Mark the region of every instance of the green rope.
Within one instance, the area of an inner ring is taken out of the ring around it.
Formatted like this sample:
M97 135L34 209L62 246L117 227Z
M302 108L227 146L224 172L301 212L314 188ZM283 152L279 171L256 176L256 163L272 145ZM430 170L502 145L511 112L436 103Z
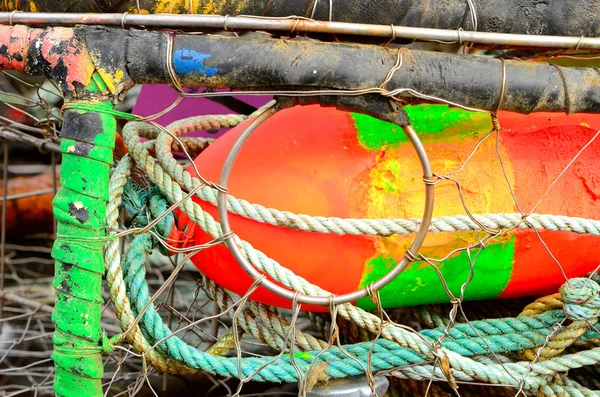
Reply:
M511 319L498 319L492 322L486 320L473 322L469 324L456 324L442 344L445 348L465 356L495 352L510 352L543 345L546 339L552 332L552 326L564 319L564 314L557 309L536 316ZM297 373L288 355L274 362L272 357L250 358L242 359L243 374L237 374L237 359L214 357L188 345L168 329L152 303L143 315L141 323L146 337L155 343L164 340L155 347L160 353L192 368L224 376L247 377L263 365L267 365L254 379L263 381L280 382L298 381ZM411 370L421 369L430 375L437 371L430 366L426 357L396 343L380 338L376 343L367 342L344 346L344 350L350 353L355 358L350 358L340 349L331 349L321 356L322 360L328 360L328 374L332 377L342 377L358 375L363 371L354 359L367 366L369 351L373 345L372 366L374 371L384 370L411 364ZM123 258L123 269L126 281L127 293L137 316L146 307L150 300L144 263L151 251L151 237L147 235L138 235L133 240ZM302 369L306 370L309 363L321 351L312 351L300 354L295 357ZM444 333L444 329L438 329L421 331L421 336L433 343ZM546 384L536 374L527 380L532 386ZM522 374L525 367L517 362L504 365ZM580 340L596 339L600 336L596 331L589 331ZM498 377L498 366L491 365L488 373ZM466 370L462 375L463 379L474 380ZM498 378L498 382L509 382L506 375ZM511 333L502 334L504 330ZM594 360L600 359L595 355Z

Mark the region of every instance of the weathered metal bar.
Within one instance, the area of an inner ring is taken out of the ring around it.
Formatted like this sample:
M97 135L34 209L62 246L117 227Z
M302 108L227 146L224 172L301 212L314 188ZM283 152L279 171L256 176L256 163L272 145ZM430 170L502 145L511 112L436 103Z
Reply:
M101 396L103 371L101 337L101 313L104 302L102 295L102 277L104 273L103 250L106 236L105 221L106 206L108 201L108 183L116 132L116 120L112 116L90 112L81 112L70 110L65 113L65 120L61 133L63 154L61 178L61 188L54 200L54 213L58 223L57 235L52 254L56 264L53 285L56 290L56 302L52 318L55 325L53 358L56 365L54 388L58 396ZM75 150L75 146L88 147L86 156L81 150ZM112 109L111 103L97 103L108 109Z
M600 72L595 68L564 68L547 64L522 61L503 61L491 58L411 50L400 50L387 47L295 40L236 38L218 36L176 35L170 48L168 33L109 28L85 27L40 30L19 26L0 26L0 67L13 64L32 74L43 74L57 79L67 99L89 97L89 92L76 80L96 69L107 85L111 95L117 97L134 83L169 83L184 87L239 88L260 93L266 90L277 95L301 96L393 94L407 102L446 102L490 111L503 110L525 113L540 111L567 112L600 112ZM66 55L61 57L56 49L62 37L57 32L85 45L91 59L87 64L77 65L78 47L74 45L65 46ZM25 50L21 41L10 41L12 31L31 40ZM22 58L2 57L3 53L11 53L14 48L25 54ZM384 87L380 87L399 60L403 65L395 71ZM40 50L46 55L47 63L34 61Z
M5 0L0 3L0 11L74 12L85 13L101 12L106 13L154 14L163 13L181 14L244 15L283 17L294 15L325 21L404 26L456 30L458 29L521 34L600 37L600 9L596 0L479 0L470 2L466 0L337 0L333 1L323 0L168 0L105 0L101 1L87 0L31 0L27 1Z
M319 33L386 38L393 38L420 41L439 41L453 43L470 43L491 46L560 48L600 49L600 38L595 37L538 35L441 29L416 27L337 22L326 22L300 18L261 18L245 16L234 17L214 15L136 14L100 14L50 13L16 13L0 12L0 24L25 24L31 26L50 26L54 25L67 26L83 25L128 26L138 26L189 29L206 29L266 31L276 32Z
M74 30L66 28L34 29L23 26L0 26L0 70L13 69L35 75L45 75L56 80L68 104L84 102L98 111L69 110L65 113L61 134L62 167L60 180L61 187L53 202L54 212L57 222L57 237L51 254L56 261L53 285L56 291L56 301L52 316L55 327L53 359L56 367L53 385L57 396L102 396L102 379L103 375L101 314L103 305L102 288L102 276L104 272L103 250L106 237L105 216L108 194L109 171L112 164L116 133L116 120L110 113L112 103L126 88L116 76L123 76L125 72L110 65L101 65L95 60Z
M8 139L13 142L17 142L27 144L35 147L41 151L45 151L57 153L60 153L60 149L59 145L47 140L37 138L31 135L8 129L0 127L0 138Z

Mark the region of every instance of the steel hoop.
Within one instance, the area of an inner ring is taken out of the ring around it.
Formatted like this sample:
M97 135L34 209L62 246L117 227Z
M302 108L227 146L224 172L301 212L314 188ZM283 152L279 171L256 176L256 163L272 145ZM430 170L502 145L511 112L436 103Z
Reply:
M382 278L366 287L356 291L335 296L331 299L332 295L316 296L308 295L282 287L267 278L263 278L260 285L275 294L290 301L296 298L299 303L320 306L334 305L356 301L369 295L369 290L377 291L384 287L397 277L415 258L413 254L419 250L428 232L432 217L434 204L434 184L426 182L434 178L430 163L424 148L414 129L410 126L403 126L402 128L411 142L416 151L420 161L423 172L423 177L425 188L425 206L421 223L419 229L411 246L405 254L404 258L389 272ZM236 158L244 144L254 131L265 121L275 114L278 110L275 104L265 110L251 122L236 140L225 161L220 178L220 185L227 188L228 183L232 168ZM243 255L233 238L227 238L226 244L233 256L247 274L255 280L264 276ZM223 234L233 233L230 226L227 208L227 193L219 190L217 198L219 219Z

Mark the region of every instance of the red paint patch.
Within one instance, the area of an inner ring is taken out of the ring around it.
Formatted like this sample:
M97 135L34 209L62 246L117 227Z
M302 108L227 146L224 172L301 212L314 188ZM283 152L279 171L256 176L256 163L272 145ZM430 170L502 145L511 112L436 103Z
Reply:
M498 113L498 118L503 129L514 130L518 130L524 132L551 126L563 126L586 125L595 130L600 130L600 115L579 113L569 115L562 113L546 113L548 112L533 113L526 115L515 113L502 111Z
M0 26L0 48L4 49L0 54L0 69L14 69L23 72L28 63L27 56L28 50L31 45L39 46L41 56L49 65L54 70L60 65L61 69L54 72L66 74L52 76L67 85L62 89L75 90L75 82L85 87L89 84L95 68L86 48L75 36L73 29L64 28L34 29L21 25L14 26Z
M579 118L555 117L548 122L560 124L537 129L501 131L501 140L515 169L515 193L523 212L530 212L543 196L548 188L577 154L596 135L596 130L577 125L567 125L576 122ZM593 219L600 219L600 178L598 174L598 160L600 156L600 140L596 140L584 151L555 184L541 203L535 208L534 213L563 215ZM555 292L565 281L563 273L533 231L518 231L515 256L515 267L511 281L500 297L511 297L527 295L539 295ZM582 276L593 270L600 264L597 260L599 237L561 232L543 231L539 234L565 271L568 277ZM581 115L581 120L598 128L600 116ZM543 120L544 116L540 115L537 119ZM519 166L527 162L527 167ZM510 117L514 120L520 117Z
M597 131L581 126L553 126L527 132L520 131L501 131L501 141L509 155L509 159L515 170L515 193L522 210L526 213L530 212L553 182L578 153L595 135ZM598 175L598 162L600 158L600 139L597 139L584 151L556 183L542 202L533 212L543 214L553 214L596 219L600 219L600 206L597 199L600 194L600 179ZM498 189L508 189L504 185ZM519 164L527 164L526 167Z
M45 32L42 42L41 51L42 56L50 65L54 69L61 63L66 69L66 76L59 76L67 85L68 90L75 90L75 83L78 83L85 87L90 83L95 67L92 62L86 47L81 43L79 43L72 29L62 28L54 28Z
M312 215L344 217L359 217L364 214L351 213L348 204L356 196L360 196L363 188L355 179L373 166L375 155L359 147L353 120L349 114L329 108L310 106L302 112L279 114L266 121L249 139L236 160L230 180L231 195L268 207ZM327 290L340 294L355 290L360 281L365 263L373 251L371 239L367 237L312 233L312 234L264 224L238 216L230 215L231 228L241 237L285 267L292 269L295 273ZM237 292L247 290L253 282L235 261L223 245L200 252L193 260L203 273L227 288ZM244 126L239 126L220 138L195 160L200 172L207 179L218 181L224 160L233 142L242 132ZM277 298L263 289L259 289L251 297L261 302L290 307L290 302ZM322 131L319 141L319 150L314 150L314 134L305 131ZM338 277L321 277L332 268L340 269ZM209 240L207 236L197 232L196 244L204 243ZM216 208L203 202L202 207L216 217Z
M0 68L6 70L13 69L19 71L23 71L27 54L27 50L32 40L38 37L42 31L41 29L32 29L22 25L17 25L15 26L0 26L0 47L4 49L4 51L0 52Z
M515 251L515 262L519 265L514 267L512 277L507 287L499 297L503 298L544 295L556 292L565 281L559 265L554 261L536 234L530 231L520 230L514 233L517 237ZM600 238L594 236L563 232L540 231L540 237L548 247L550 251L563 268L568 278L580 277L596 269L600 264L598 260L598 246L600 242Z

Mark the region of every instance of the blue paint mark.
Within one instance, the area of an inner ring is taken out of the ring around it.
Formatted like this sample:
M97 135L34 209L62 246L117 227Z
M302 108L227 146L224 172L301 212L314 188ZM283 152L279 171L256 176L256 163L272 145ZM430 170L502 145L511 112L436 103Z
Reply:
M187 49L179 49L173 52L173 61L175 72L179 74L188 74L192 73L207 77L212 76L218 72L217 68L204 66L204 60L211 57L211 55L196 51Z

